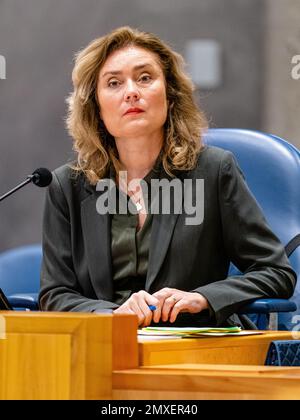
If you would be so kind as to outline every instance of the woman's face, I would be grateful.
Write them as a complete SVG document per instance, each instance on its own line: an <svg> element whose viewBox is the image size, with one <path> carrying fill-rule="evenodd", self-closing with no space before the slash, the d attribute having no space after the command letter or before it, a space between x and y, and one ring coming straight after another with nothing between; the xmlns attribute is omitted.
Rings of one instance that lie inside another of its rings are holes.
<svg viewBox="0 0 300 420"><path fill-rule="evenodd" d="M157 57L154 53L140 47L130 46L116 51L109 56L100 71L98 79L97 91L98 99L100 106L100 115L109 133L116 138L133 137L158 134L162 136L163 130L163 126L166 120L167 114L167 104L165 78Z"/></svg>

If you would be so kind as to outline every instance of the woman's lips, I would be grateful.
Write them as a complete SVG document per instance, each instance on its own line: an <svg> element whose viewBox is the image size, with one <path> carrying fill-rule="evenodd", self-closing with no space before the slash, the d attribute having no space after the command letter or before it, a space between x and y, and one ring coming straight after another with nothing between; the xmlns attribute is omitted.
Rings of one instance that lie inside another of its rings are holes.
<svg viewBox="0 0 300 420"><path fill-rule="evenodd" d="M124 114L125 116L128 115L132 115L139 114L145 112L142 110L131 110L133 111L128 111Z"/></svg>

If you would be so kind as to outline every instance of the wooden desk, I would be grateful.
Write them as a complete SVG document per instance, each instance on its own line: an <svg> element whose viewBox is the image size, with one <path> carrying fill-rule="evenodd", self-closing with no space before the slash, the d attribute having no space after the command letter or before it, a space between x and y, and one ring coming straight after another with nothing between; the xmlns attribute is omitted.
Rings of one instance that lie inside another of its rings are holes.
<svg viewBox="0 0 300 420"><path fill-rule="evenodd" d="M277 368L256 366L226 365L179 364L148 367L117 372L113 374L114 399L140 399L153 400L157 399L176 400L193 399L197 400L210 399L300 399L300 368Z"/></svg>
<svg viewBox="0 0 300 420"><path fill-rule="evenodd" d="M114 372L113 377L114 398L127 399L287 399L300 399L300 368L278 367L264 366L265 359L267 350L271 341L293 339L291 332L266 332L262 335L239 337L188 339L161 341L147 341L139 344L139 368Z"/></svg>
<svg viewBox="0 0 300 420"><path fill-rule="evenodd" d="M262 335L258 335L239 337L226 337L190 339L183 339L154 341L140 341L139 346L139 366L149 366L167 364L194 363L216 364L255 365L264 365L267 351L271 341L276 340L288 340L293 339L291 332L283 332L266 331Z"/></svg>
<svg viewBox="0 0 300 420"><path fill-rule="evenodd" d="M112 395L112 373L113 369L133 368L138 367L138 359L136 333L137 327L137 319L133 316L120 316L94 314L70 313L12 312L0 312L1 324L5 323L5 338L0 340L0 399L110 399Z"/></svg>
<svg viewBox="0 0 300 420"><path fill-rule="evenodd" d="M285 398L300 399L300 368L276 368L263 366L266 352L270 342L277 339L293 339L292 334L288 332L268 332L260 336L189 339L137 342L137 317L124 315L68 313L0 312L0 326L4 327L5 337L0 335L0 399L187 399L206 399Z"/></svg>

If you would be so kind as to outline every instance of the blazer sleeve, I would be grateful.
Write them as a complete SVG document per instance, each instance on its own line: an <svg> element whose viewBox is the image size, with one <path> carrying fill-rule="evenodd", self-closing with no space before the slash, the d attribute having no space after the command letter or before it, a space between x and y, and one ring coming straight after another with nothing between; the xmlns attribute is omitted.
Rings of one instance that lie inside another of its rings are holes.
<svg viewBox="0 0 300 420"><path fill-rule="evenodd" d="M90 299L83 296L73 265L70 217L68 204L58 178L54 171L53 176L53 180L46 194L43 225L43 257L41 273L41 284L39 298L40 309L48 311L69 311L92 312L107 309L113 309L119 306L109 301Z"/></svg>
<svg viewBox="0 0 300 420"><path fill-rule="evenodd" d="M214 312L218 326L222 324L226 319L245 304L259 298L291 298L296 282L296 275L290 265L283 246L268 225L260 208L255 199L249 190L242 174L231 152L225 152L220 163L218 185L219 204L222 226L221 239L224 243L225 250L230 259L244 275L234 276L200 287L195 290L205 296Z"/></svg>

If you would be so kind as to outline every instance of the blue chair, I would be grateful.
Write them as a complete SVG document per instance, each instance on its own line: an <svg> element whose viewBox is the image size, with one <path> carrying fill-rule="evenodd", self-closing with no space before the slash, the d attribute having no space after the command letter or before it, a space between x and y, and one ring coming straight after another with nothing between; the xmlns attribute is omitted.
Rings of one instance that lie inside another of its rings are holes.
<svg viewBox="0 0 300 420"><path fill-rule="evenodd" d="M0 254L0 287L7 297L9 302L13 308L18 308L34 310L38 310L38 295L40 284L40 272L42 257L42 250L41 245L29 245L11 249Z"/></svg>
<svg viewBox="0 0 300 420"><path fill-rule="evenodd" d="M299 277L300 271L300 190L299 186L300 174L300 153L297 148L279 137L255 131L240 129L210 129L206 134L204 140L206 144L219 147L231 151L234 155L246 178L247 184L259 203L272 229L286 247L292 267ZM293 317L300 313L300 286L298 283L293 297L289 300L271 299L260 299L244 307L239 313L252 314L260 314L256 321L258 329L266 329L267 324L266 315L273 314L269 317L273 325L272 329L289 330L294 328ZM236 267L231 265L229 272L231 275L240 274ZM294 243L290 243L294 238ZM300 319L299 315L298 324Z"/></svg>

